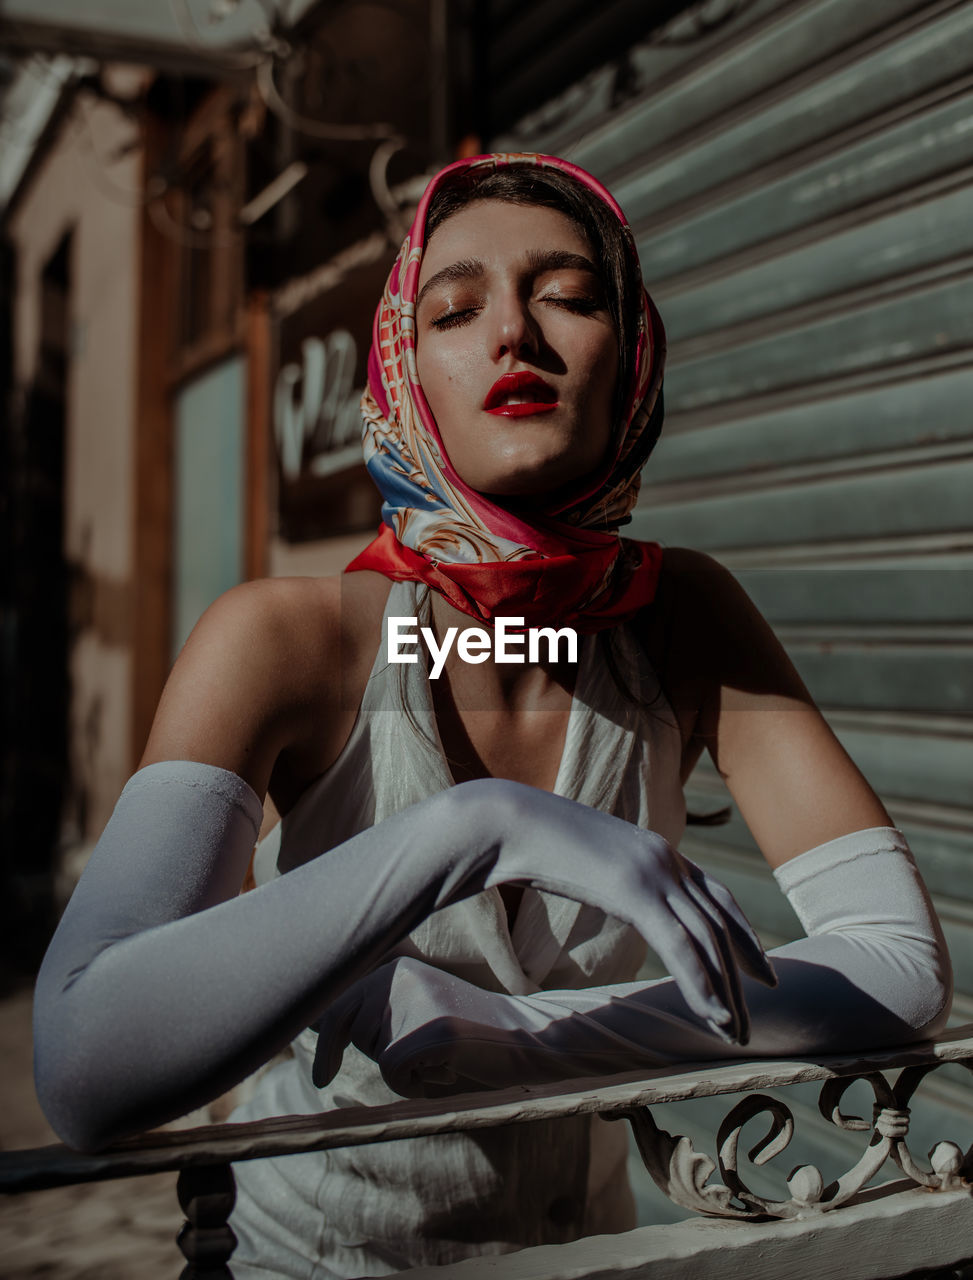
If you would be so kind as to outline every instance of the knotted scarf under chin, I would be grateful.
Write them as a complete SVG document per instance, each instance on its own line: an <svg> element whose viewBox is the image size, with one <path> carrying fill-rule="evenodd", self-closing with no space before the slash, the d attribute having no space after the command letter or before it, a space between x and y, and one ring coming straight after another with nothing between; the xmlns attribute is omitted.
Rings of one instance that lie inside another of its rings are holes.
<svg viewBox="0 0 973 1280"><path fill-rule="evenodd" d="M531 515L511 510L467 486L451 465L417 376L415 347L415 304L429 202L440 186L466 171L514 165L558 169L579 181L603 201L622 226L635 272L640 268L629 227L613 198L594 178L570 163L541 155L480 156L448 166L430 182L394 265L375 316L367 386L362 399L364 453L367 468L383 496L383 525L376 539L348 565L346 572L371 568L395 580L423 581L470 618L488 623L497 616L524 618L526 626L567 625L588 633L625 621L654 598L661 559L659 544L622 539L616 530L629 519L637 498L642 467L661 430L665 335L659 316L644 290L633 381L611 455L598 473L593 473L565 506Z"/></svg>

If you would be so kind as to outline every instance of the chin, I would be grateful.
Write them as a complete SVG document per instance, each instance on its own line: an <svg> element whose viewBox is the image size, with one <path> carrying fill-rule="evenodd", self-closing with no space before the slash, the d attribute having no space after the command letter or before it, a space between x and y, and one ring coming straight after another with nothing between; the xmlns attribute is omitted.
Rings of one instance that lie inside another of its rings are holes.
<svg viewBox="0 0 973 1280"><path fill-rule="evenodd" d="M521 479L498 482L490 487L477 488L479 492L499 505L515 510L528 508L537 510L558 504L583 484L588 472L567 479L561 478L556 482L535 476Z"/></svg>
<svg viewBox="0 0 973 1280"><path fill-rule="evenodd" d="M472 488L490 498L502 502L543 502L582 483L592 470L588 465L579 467L574 459L570 461L563 456L523 456L492 459L494 465L488 468L470 468L467 472L457 468L462 479Z"/></svg>

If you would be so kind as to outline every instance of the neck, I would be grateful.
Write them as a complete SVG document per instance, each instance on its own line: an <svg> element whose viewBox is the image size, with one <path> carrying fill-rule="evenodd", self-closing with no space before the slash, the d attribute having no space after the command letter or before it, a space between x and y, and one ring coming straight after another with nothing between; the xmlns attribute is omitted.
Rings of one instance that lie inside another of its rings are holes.
<svg viewBox="0 0 973 1280"><path fill-rule="evenodd" d="M485 662L475 664L467 663L460 657L454 643L445 662L442 677L459 703L500 712L540 710L563 698L565 691L570 696L573 692L577 676L577 663L550 660L497 663L491 653ZM478 625L489 632L489 627L475 622L448 602L435 590L430 595L432 627L439 643L451 626L461 632Z"/></svg>

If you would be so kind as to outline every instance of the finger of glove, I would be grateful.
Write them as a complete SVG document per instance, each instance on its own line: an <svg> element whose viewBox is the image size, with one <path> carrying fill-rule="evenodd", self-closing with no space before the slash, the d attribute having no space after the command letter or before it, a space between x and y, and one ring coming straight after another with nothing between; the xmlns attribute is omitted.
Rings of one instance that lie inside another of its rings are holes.
<svg viewBox="0 0 973 1280"><path fill-rule="evenodd" d="M675 893L667 904L669 908L667 928L654 936L651 944L678 987L690 1011L724 1041L735 1042L739 1027L739 1012L733 1001L723 964L709 921L686 895Z"/></svg>
<svg viewBox="0 0 973 1280"><path fill-rule="evenodd" d="M691 878L686 878L683 883L683 890L694 903L698 911L710 921L712 935L722 966L723 978L730 996L730 1004L735 1013L734 1040L740 1044L746 1044L750 1036L750 1021L743 990L734 942L723 912L707 893L705 887L698 884Z"/></svg>
<svg viewBox="0 0 973 1280"><path fill-rule="evenodd" d="M404 1097L431 1097L457 1090L455 1086L459 1078L449 1059L449 1054L456 1041L447 1039L445 1043L431 1044L426 1040L417 1042L414 1037L407 1037L390 1041L379 1056L378 1063L383 1078L390 1089Z"/></svg>
<svg viewBox="0 0 973 1280"><path fill-rule="evenodd" d="M387 1005L390 978L380 969L357 982L324 1011L314 1025L319 1035L312 1070L312 1081L316 1087L321 1088L330 1083L339 1070L345 1050L350 1043L355 1043L363 1052L373 1056L385 1022L383 1013Z"/></svg>
<svg viewBox="0 0 973 1280"><path fill-rule="evenodd" d="M334 1078L340 1067L345 1049L351 1040L352 1027L360 1007L360 994L354 986L330 1006L314 1025L318 1038L312 1069L312 1082L318 1088L323 1088Z"/></svg>
<svg viewBox="0 0 973 1280"><path fill-rule="evenodd" d="M683 857L687 876L719 909L732 943L738 966L747 974L764 985L771 987L777 986L777 976L756 933L728 888L690 860Z"/></svg>
<svg viewBox="0 0 973 1280"><path fill-rule="evenodd" d="M321 1038L313 1069L312 1080L320 1087L331 1079L337 1071L345 1048L349 1042L376 1062L390 1087L406 1096L420 1096L408 1068L404 1077L396 1083L398 1070L390 1053L399 1040L415 1045L411 1032L449 1011L465 996L486 994L459 979L415 958L399 957L370 973L330 1006L318 1021Z"/></svg>

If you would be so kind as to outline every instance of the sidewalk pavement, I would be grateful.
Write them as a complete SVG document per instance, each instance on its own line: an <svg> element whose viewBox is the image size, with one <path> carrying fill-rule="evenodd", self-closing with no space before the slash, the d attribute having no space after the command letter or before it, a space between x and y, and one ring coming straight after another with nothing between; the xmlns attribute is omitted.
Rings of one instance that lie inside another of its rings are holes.
<svg viewBox="0 0 973 1280"><path fill-rule="evenodd" d="M165 1280L175 1280L185 1263L174 1240L183 1220L176 1196L176 1173L162 1174L68 1187L0 1198L0 1275L5 1280ZM0 992L0 1147L4 1150L40 1146L57 1141L39 1109L32 1081L31 989L22 985Z"/></svg>

